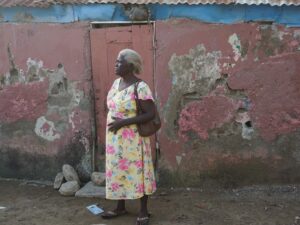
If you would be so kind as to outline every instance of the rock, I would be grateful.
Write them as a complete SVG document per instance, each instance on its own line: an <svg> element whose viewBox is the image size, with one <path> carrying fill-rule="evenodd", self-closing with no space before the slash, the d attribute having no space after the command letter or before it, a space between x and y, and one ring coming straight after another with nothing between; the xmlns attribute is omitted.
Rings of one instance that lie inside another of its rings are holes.
<svg viewBox="0 0 300 225"><path fill-rule="evenodd" d="M80 184L80 181L78 176L74 168L71 166L67 164L65 164L64 166L63 164L62 171L64 176L67 181L77 181L78 184Z"/></svg>
<svg viewBox="0 0 300 225"><path fill-rule="evenodd" d="M105 184L106 176L105 178L105 173L99 172L93 172L91 176L91 179L94 184L100 186L104 186Z"/></svg>
<svg viewBox="0 0 300 225"><path fill-rule="evenodd" d="M148 9L147 6L143 5L130 5L125 7L125 14L129 17L131 21L145 21L149 20L150 14Z"/></svg>
<svg viewBox="0 0 300 225"><path fill-rule="evenodd" d="M62 172L60 172L56 175L53 186L56 190L60 188L63 182L64 178L64 176Z"/></svg>
<svg viewBox="0 0 300 225"><path fill-rule="evenodd" d="M81 161L76 165L75 169L81 182L86 183L90 181L91 179L91 173L93 172L91 160L91 154L84 154L86 155L82 156Z"/></svg>
<svg viewBox="0 0 300 225"><path fill-rule="evenodd" d="M105 188L106 187L100 187L96 185L91 181L90 181L82 188L78 191L76 192L75 196L78 197L99 197L105 199L105 193L106 195Z"/></svg>
<svg viewBox="0 0 300 225"><path fill-rule="evenodd" d="M299 225L300 223L300 216L296 216L295 219L294 223L295 225Z"/></svg>
<svg viewBox="0 0 300 225"><path fill-rule="evenodd" d="M169 194L166 192L162 192L158 194L161 196L167 196Z"/></svg>
<svg viewBox="0 0 300 225"><path fill-rule="evenodd" d="M59 188L59 192L63 195L68 196L74 196L74 195L80 188L80 187L77 181L69 181L61 185L60 190Z"/></svg>

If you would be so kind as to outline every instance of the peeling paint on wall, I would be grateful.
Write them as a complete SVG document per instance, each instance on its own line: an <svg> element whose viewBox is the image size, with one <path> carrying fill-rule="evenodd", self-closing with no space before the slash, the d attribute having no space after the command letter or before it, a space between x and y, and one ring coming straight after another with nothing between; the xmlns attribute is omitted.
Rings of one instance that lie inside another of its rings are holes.
<svg viewBox="0 0 300 225"><path fill-rule="evenodd" d="M181 111L179 123L179 131L182 136L187 140L188 132L192 131L198 134L200 138L204 139L208 139L208 132L214 128L221 127L225 123L231 121L234 117L234 113L240 106L239 102L233 100L224 96L208 96L199 101L195 101L187 104L185 108Z"/></svg>
<svg viewBox="0 0 300 225"><path fill-rule="evenodd" d="M250 114L261 136L267 141L272 141L279 135L295 131L300 127L300 104L299 106L300 93L298 88L300 84L299 69L298 62L300 61L299 54L294 53L290 54L287 54L273 58L262 63L256 67L246 71L240 71L230 78L228 83L231 88L236 89L245 89L245 90L254 106L250 109Z"/></svg>
<svg viewBox="0 0 300 225"><path fill-rule="evenodd" d="M156 89L161 103L166 106L162 109L164 113L162 130L159 134L160 143L164 158L161 172L165 179L171 174L175 180L183 185L187 184L196 186L210 179L229 185L242 184L256 182L291 182L300 181L299 173L300 125L300 116L298 108L300 100L299 89L299 52L300 33L298 28L289 28L272 24L263 24L209 25L187 20L174 20L166 22L158 22L156 35L158 47L156 51L157 65ZM192 63L195 58L202 60L203 67L195 67ZM210 53L219 53L213 60L206 60L205 56ZM203 54L189 54L193 50L199 53L199 45L206 49ZM205 79L200 75L205 71ZM181 157L184 152L187 157ZM168 70L164 67L168 63Z"/></svg>
<svg viewBox="0 0 300 225"><path fill-rule="evenodd" d="M76 128L72 119L75 115L75 108L78 107L83 96L83 92L76 89L76 83L68 81L63 65L59 63L57 70L51 70L43 68L43 62L40 60L35 60L28 57L27 64L27 70L25 75L22 71L15 66L12 54L10 57L12 68L8 74L7 72L6 80L2 86L7 88L4 90L10 90L11 84L22 84L25 88L29 85L37 84L43 88L47 85L48 97L44 97L43 106L44 104L45 109L47 104L47 112L44 114L48 117L52 117L53 114L57 115L56 121L60 121L56 130L55 125L52 121L49 121L43 116L37 119L35 131L37 135L49 141L53 141L62 137L56 132L64 133L68 128L69 121L73 130ZM30 100L24 99L14 100L10 99L11 102L12 100L14 115L19 109L32 111L34 105L38 105L42 103L36 103L36 99L34 97ZM29 105L28 101L32 102L32 106ZM20 90L20 85L16 89ZM4 91L1 96L5 96ZM11 93L14 95L17 93ZM19 112L22 114L25 112ZM14 79L11 78L13 75Z"/></svg>
<svg viewBox="0 0 300 225"><path fill-rule="evenodd" d="M45 24L0 24L0 47L8 50L0 53L1 62L0 67L0 154L4 157L0 157L0 176L36 179L52 179L64 163L68 163L77 168L79 173L87 179L91 171L91 116L90 107L91 103L90 92L90 69L88 39L88 25L82 24L65 25Z"/></svg>
<svg viewBox="0 0 300 225"><path fill-rule="evenodd" d="M182 160L182 156L180 155L176 155L176 159L178 167L180 165Z"/></svg>
<svg viewBox="0 0 300 225"><path fill-rule="evenodd" d="M60 138L61 136L57 131L53 122L48 120L43 116L39 118L38 118L36 122L35 128L34 130L36 134L37 135L42 138L49 141L53 141Z"/></svg>
<svg viewBox="0 0 300 225"><path fill-rule="evenodd" d="M295 30L293 33L293 37L298 40L300 40L300 30Z"/></svg>
<svg viewBox="0 0 300 225"><path fill-rule="evenodd" d="M177 125L179 117L180 108L184 106L188 102L193 100L200 99L204 96L209 93L215 82L221 76L218 61L221 54L220 52L207 52L203 44L201 44L190 50L188 54L180 56L174 54L169 61L169 66L172 82L172 89L165 107L165 117L167 120L167 131L170 137L174 138L178 129Z"/></svg>
<svg viewBox="0 0 300 225"><path fill-rule="evenodd" d="M238 61L241 56L242 50L242 48L240 40L236 33L233 34L229 37L228 42L232 47L234 54L234 60L237 61Z"/></svg>
<svg viewBox="0 0 300 225"><path fill-rule="evenodd" d="M69 116L69 122L71 125L73 130L74 128L75 130L75 125L73 119L75 114L73 111Z"/></svg>
<svg viewBox="0 0 300 225"><path fill-rule="evenodd" d="M243 113L238 113L238 115L236 117L235 121L242 124L242 136L244 139L251 140L253 135L254 135L254 129L253 129L251 120L248 112L241 112Z"/></svg>
<svg viewBox="0 0 300 225"><path fill-rule="evenodd" d="M279 31L277 26L273 25L262 25L258 27L259 31L259 36L258 40L254 49L255 54L257 55L259 59L262 59L266 57L277 55L282 53L286 47L286 42L281 41L282 37L282 32Z"/></svg>

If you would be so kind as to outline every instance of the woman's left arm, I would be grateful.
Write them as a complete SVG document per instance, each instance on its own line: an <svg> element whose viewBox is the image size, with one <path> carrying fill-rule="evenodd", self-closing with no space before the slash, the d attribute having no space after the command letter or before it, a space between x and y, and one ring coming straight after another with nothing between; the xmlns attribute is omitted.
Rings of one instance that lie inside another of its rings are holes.
<svg viewBox="0 0 300 225"><path fill-rule="evenodd" d="M145 123L151 120L155 117L155 106L153 101L151 100L139 100L141 108L142 108L143 114L138 115L135 117L130 118L126 119L122 119L114 117L112 119L116 120L112 122L113 123L108 124L109 128L109 131L116 133L120 128L133 124L138 124Z"/></svg>

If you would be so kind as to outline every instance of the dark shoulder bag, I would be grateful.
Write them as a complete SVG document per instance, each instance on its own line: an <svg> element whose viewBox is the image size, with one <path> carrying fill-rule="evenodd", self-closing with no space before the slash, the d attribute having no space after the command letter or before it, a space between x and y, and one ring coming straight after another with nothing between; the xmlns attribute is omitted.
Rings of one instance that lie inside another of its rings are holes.
<svg viewBox="0 0 300 225"><path fill-rule="evenodd" d="M146 137L150 136L154 134L160 129L161 125L161 121L155 104L154 102L155 108L155 117L151 120L145 123L139 124L137 124L138 132L139 132L140 136ZM134 93L137 111L137 115L140 115L144 113L141 106L138 96L138 86L140 82L139 80L138 82L136 82L134 89Z"/></svg>

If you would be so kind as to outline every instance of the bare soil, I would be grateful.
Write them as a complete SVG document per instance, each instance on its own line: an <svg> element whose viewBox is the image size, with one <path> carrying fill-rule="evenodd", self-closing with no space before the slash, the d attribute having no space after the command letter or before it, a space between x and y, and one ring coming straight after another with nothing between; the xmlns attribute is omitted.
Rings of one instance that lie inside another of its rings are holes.
<svg viewBox="0 0 300 225"><path fill-rule="evenodd" d="M287 185L283 186L257 186L245 187L237 189L218 189L214 188L200 189L159 189L155 195L151 196L149 204L149 208L152 213L150 223L152 225L268 225L289 225L300 224L300 200L299 196L300 190L300 185ZM86 206L97 203L105 209L113 209L115 202L102 199L91 198L64 197L51 187L31 182L11 181L2 179L0 182L0 225L91 225L95 224L102 225L134 225L138 213L139 201L127 201L127 208L130 214L111 220L103 220L100 216L96 216L87 211ZM2 210L1 207L7 207Z"/></svg>

